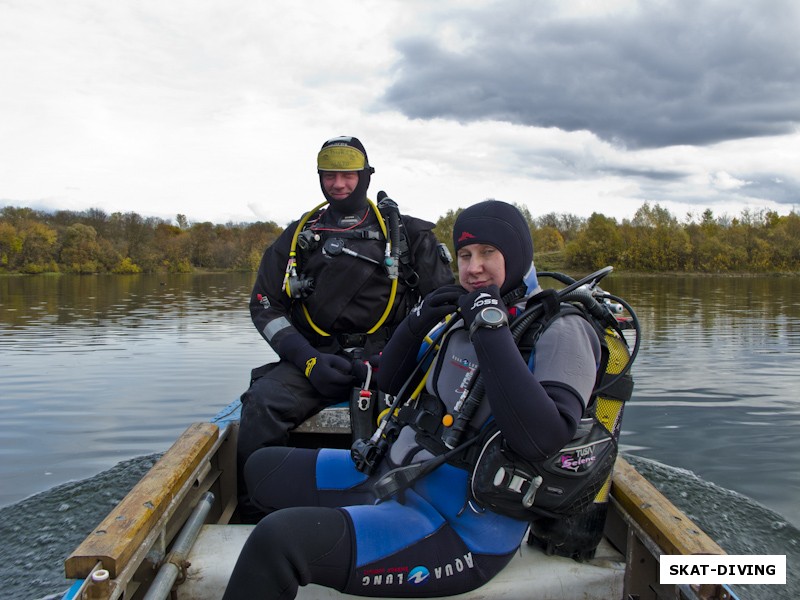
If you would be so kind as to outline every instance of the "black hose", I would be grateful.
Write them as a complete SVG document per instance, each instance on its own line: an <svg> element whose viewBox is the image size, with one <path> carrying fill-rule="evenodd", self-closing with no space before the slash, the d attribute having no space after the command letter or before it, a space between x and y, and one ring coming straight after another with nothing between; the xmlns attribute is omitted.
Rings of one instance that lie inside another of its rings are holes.
<svg viewBox="0 0 800 600"><path fill-rule="evenodd" d="M379 209L388 222L388 233L391 246L391 257L393 260L393 269L389 269L390 274L394 272L394 278L396 278L398 273L400 256L400 212L397 203L393 200L383 191L379 191L377 196Z"/></svg>

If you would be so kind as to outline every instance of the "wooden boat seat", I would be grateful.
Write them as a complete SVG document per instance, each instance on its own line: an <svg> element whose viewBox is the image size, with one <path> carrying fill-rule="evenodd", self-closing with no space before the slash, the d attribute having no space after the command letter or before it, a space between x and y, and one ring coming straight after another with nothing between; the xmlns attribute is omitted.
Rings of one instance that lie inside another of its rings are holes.
<svg viewBox="0 0 800 600"><path fill-rule="evenodd" d="M326 408L308 419L293 431L300 433L306 433L345 434L350 435L351 431L351 426L349 412L349 406L345 403L341 403Z"/></svg>

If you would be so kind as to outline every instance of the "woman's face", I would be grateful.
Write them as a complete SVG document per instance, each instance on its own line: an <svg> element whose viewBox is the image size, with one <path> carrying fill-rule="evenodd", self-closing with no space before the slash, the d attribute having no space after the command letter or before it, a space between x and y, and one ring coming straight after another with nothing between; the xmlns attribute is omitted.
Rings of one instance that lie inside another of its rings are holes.
<svg viewBox="0 0 800 600"><path fill-rule="evenodd" d="M459 281L463 288L471 292L491 285L495 285L501 288L505 280L505 260L501 252L496 247L486 244L471 244L461 248L457 254Z"/></svg>

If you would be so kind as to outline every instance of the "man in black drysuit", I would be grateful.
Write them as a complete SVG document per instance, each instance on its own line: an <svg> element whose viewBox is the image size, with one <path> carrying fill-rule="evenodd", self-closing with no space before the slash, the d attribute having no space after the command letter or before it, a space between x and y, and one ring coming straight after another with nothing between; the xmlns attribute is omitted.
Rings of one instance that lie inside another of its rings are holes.
<svg viewBox="0 0 800 600"><path fill-rule="evenodd" d="M245 461L257 448L286 444L288 432L327 406L348 401L354 387L363 385L368 373L368 361L380 353L393 330L424 294L454 281L447 249L436 241L430 222L400 214L392 201L375 204L366 197L373 169L362 144L356 137L336 137L324 143L317 157L317 168L325 201L289 226L264 253L250 301L250 310L255 327L281 359L253 370L250 388L243 394L237 453L240 472ZM396 220L399 239L391 240L392 222ZM394 267L396 279L389 277Z"/></svg>

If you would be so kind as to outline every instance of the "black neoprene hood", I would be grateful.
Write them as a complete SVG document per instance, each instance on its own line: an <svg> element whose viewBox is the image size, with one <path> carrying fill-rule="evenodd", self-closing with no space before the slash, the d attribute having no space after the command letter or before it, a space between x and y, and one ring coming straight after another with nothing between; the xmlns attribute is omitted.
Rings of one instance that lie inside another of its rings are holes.
<svg viewBox="0 0 800 600"><path fill-rule="evenodd" d="M317 157L317 170L319 175L321 190L331 208L337 212L350 213L361 210L367 206L367 191L374 168L370 166L366 150L358 138L350 136L340 136L328 140L323 144ZM338 171L357 172L359 180L357 186L347 198L336 200L332 198L326 193L322 180L322 174L327 171ZM359 155L363 155L363 161L361 160ZM339 156L335 156L338 152Z"/></svg>
<svg viewBox="0 0 800 600"><path fill-rule="evenodd" d="M472 244L487 244L499 249L505 260L506 279L500 291L504 294L518 286L529 269L533 259L533 245L528 224L521 212L513 205L497 200L486 200L464 209L458 216L455 223L453 233L454 248L457 253L460 248Z"/></svg>

